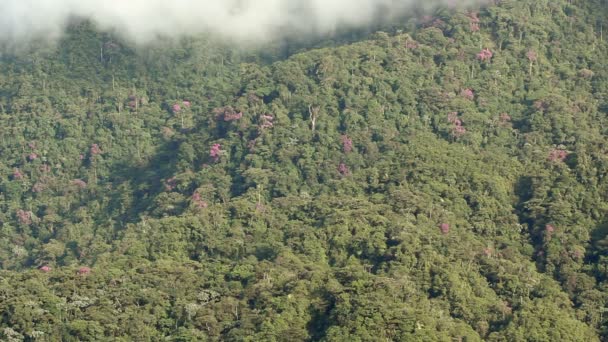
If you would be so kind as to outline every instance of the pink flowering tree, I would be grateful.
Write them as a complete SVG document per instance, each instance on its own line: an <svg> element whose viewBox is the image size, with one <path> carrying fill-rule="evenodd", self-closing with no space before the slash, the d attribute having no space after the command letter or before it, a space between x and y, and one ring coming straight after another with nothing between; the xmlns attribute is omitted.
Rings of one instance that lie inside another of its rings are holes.
<svg viewBox="0 0 608 342"><path fill-rule="evenodd" d="M341 175L345 176L349 174L350 172L348 167L345 163L341 162L338 166L338 171Z"/></svg>
<svg viewBox="0 0 608 342"><path fill-rule="evenodd" d="M15 168L13 172L13 179L16 180L21 180L25 177L24 176L21 171L17 168Z"/></svg>
<svg viewBox="0 0 608 342"><path fill-rule="evenodd" d="M175 189L177 185L177 181L175 177L171 177L171 178L165 180L164 182L164 186L166 191L171 191Z"/></svg>
<svg viewBox="0 0 608 342"><path fill-rule="evenodd" d="M414 41L415 40L408 39L405 43L405 45L406 49L410 50L414 50L418 48L419 46L418 42Z"/></svg>
<svg viewBox="0 0 608 342"><path fill-rule="evenodd" d="M233 107L229 106L224 106L226 107L222 107L214 109L213 111L217 120L221 120L225 122L228 122L240 120L243 116L243 112L235 110Z"/></svg>
<svg viewBox="0 0 608 342"><path fill-rule="evenodd" d="M213 144L209 151L210 157L214 160L212 161L217 162L222 152L221 147L221 145L216 143L217 144Z"/></svg>
<svg viewBox="0 0 608 342"><path fill-rule="evenodd" d="M87 183L84 181L80 179L75 179L71 181L71 184L81 189L83 189L87 187Z"/></svg>
<svg viewBox="0 0 608 342"><path fill-rule="evenodd" d="M554 226L550 224L546 224L544 230L545 237L547 241L552 239L553 235L554 234L556 230L555 226Z"/></svg>
<svg viewBox="0 0 608 342"><path fill-rule="evenodd" d="M201 195L197 192L195 192L192 196L191 200L193 204L197 207L201 209L207 208L208 207L208 203L202 199Z"/></svg>
<svg viewBox="0 0 608 342"><path fill-rule="evenodd" d="M568 155L568 153L566 150L560 149L552 149L549 153L548 157L546 158L550 161L555 162L564 162Z"/></svg>
<svg viewBox="0 0 608 342"><path fill-rule="evenodd" d="M447 223L441 223L439 226L441 233L445 235L449 233L450 229L450 225Z"/></svg>
<svg viewBox="0 0 608 342"><path fill-rule="evenodd" d="M191 106L191 102L187 100L184 100L180 102L182 103L174 103L171 107L171 111L174 115L179 117L180 121L181 128L183 129L185 126L185 121L184 123L186 109L189 109Z"/></svg>
<svg viewBox="0 0 608 342"><path fill-rule="evenodd" d="M274 118L272 115L268 114L264 114L260 116L260 121L259 128L260 130L264 130L272 128L274 124Z"/></svg>
<svg viewBox="0 0 608 342"><path fill-rule="evenodd" d="M501 125L508 125L511 121L512 119L510 115L506 113L502 113L500 114L499 115L499 121Z"/></svg>
<svg viewBox="0 0 608 342"><path fill-rule="evenodd" d="M352 152L353 148L353 142L351 138L350 138L346 135L342 135L341 138L342 145L343 151L344 153L348 153Z"/></svg>
<svg viewBox="0 0 608 342"><path fill-rule="evenodd" d="M36 182L32 187L31 191L35 193L39 193L45 190L46 189L46 185L42 182Z"/></svg>
<svg viewBox="0 0 608 342"><path fill-rule="evenodd" d="M478 32L480 29L480 20L478 17L478 13L476 12L471 12L468 14L469 22L469 27L472 32Z"/></svg>
<svg viewBox="0 0 608 342"><path fill-rule="evenodd" d="M473 100L475 95L474 94L473 90L469 88L468 88L461 90L461 96L468 100Z"/></svg>
<svg viewBox="0 0 608 342"><path fill-rule="evenodd" d="M33 214L31 211L27 211L20 209L16 212L17 219L21 224L28 225L32 224Z"/></svg>
<svg viewBox="0 0 608 342"><path fill-rule="evenodd" d="M457 125L452 128L452 135L456 138L458 138L466 134L466 128L462 127L464 126Z"/></svg>
<svg viewBox="0 0 608 342"><path fill-rule="evenodd" d="M452 124L451 129L451 133L453 137L458 138L462 136L466 133L466 128L462 126L462 122L458 117L458 113L456 112L452 112L448 113L448 122Z"/></svg>
<svg viewBox="0 0 608 342"><path fill-rule="evenodd" d="M477 59L478 59L483 62L487 62L490 61L493 56L493 53L487 48L486 48L482 50L477 54Z"/></svg>
<svg viewBox="0 0 608 342"><path fill-rule="evenodd" d="M233 121L235 121L240 119L243 117L243 113L241 112L236 113L228 114L224 115L224 121L228 122Z"/></svg>
<svg viewBox="0 0 608 342"><path fill-rule="evenodd" d="M92 271L91 268L84 266L82 267L81 267L77 270L77 274L83 276L89 275L91 272Z"/></svg>
<svg viewBox="0 0 608 342"><path fill-rule="evenodd" d="M95 144L92 144L90 148L90 152L91 156L94 156L102 154L102 150L100 148L98 144L94 143Z"/></svg>

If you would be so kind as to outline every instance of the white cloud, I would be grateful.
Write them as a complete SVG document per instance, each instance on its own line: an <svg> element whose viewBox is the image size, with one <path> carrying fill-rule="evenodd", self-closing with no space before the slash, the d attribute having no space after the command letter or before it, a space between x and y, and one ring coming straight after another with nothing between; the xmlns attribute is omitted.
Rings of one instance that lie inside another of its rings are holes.
<svg viewBox="0 0 608 342"><path fill-rule="evenodd" d="M427 4L435 0L422 1L418 0L0 0L0 40L14 42L26 41L33 38L54 38L60 35L71 16L88 18L104 29L114 29L139 42L149 41L158 35L175 36L208 32L222 35L228 38L257 41L268 39L281 35L288 31L305 34L310 32L327 33L343 26L360 26L367 25L376 20L381 9L393 15L402 14L414 4ZM459 2L444 0L451 3Z"/></svg>

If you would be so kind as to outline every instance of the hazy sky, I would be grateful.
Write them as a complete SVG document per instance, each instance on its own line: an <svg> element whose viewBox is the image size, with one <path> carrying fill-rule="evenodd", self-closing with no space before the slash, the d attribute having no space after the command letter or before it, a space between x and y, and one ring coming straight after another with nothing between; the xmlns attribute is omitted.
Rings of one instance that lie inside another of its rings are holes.
<svg viewBox="0 0 608 342"><path fill-rule="evenodd" d="M328 33L342 26L360 26L369 25L377 16L380 11L394 15L403 14L413 5L428 4L436 0L419 0L0 0L0 40L14 42L26 41L32 38L54 38L59 37L69 18L73 16L89 18L103 28L115 29L131 39L142 42L152 39L158 35L174 36L192 33L211 32L232 38L256 41L275 37L287 31ZM446 3L465 3L465 1L437 0Z"/></svg>

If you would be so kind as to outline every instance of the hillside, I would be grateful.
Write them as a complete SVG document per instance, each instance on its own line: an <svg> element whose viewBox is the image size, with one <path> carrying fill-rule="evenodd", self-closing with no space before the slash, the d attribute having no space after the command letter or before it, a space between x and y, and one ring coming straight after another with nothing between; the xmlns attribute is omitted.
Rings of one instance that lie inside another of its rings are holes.
<svg viewBox="0 0 608 342"><path fill-rule="evenodd" d="M459 11L440 9L431 15L352 42L346 38L317 44L317 49L275 47L250 52L199 38L138 48L85 22L73 24L58 45L0 56L0 338L9 341L594 341L607 340L608 260L608 81L607 7L604 1L503 0L484 8Z"/></svg>

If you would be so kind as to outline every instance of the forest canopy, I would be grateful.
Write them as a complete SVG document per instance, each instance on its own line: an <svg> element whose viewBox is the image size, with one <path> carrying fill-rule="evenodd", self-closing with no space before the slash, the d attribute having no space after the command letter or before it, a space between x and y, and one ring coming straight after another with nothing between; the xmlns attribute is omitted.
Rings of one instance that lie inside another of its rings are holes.
<svg viewBox="0 0 608 342"><path fill-rule="evenodd" d="M140 48L85 21L73 23L55 46L2 54L0 61L0 339L8 341L494 341L597 341L607 339L608 222L606 218L608 190L608 43L604 31L608 21L606 1L560 0L502 0L482 8L440 8L425 16L410 18L378 32L339 35L326 40L275 43L251 51L199 37Z"/></svg>

